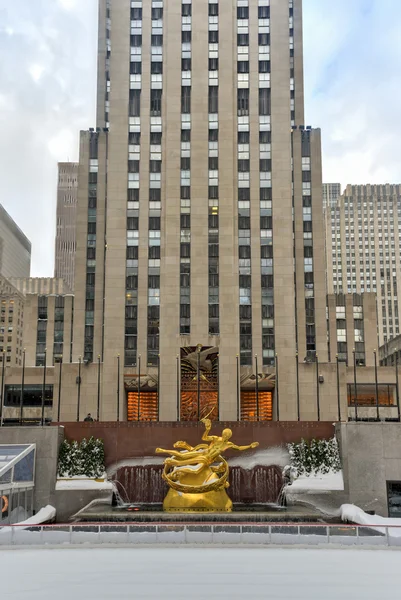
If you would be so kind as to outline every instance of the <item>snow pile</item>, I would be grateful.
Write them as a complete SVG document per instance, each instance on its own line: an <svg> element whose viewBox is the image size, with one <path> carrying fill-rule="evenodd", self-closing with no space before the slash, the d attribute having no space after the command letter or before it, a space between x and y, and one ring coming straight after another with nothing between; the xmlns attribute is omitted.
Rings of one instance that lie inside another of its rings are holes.
<svg viewBox="0 0 401 600"><path fill-rule="evenodd" d="M239 455L229 460L229 467L241 467L247 470L250 470L258 466L272 466L285 467L289 461L289 454L284 447L273 447L268 449L256 451L249 454Z"/></svg>
<svg viewBox="0 0 401 600"><path fill-rule="evenodd" d="M54 520L56 516L56 509L50 505L45 506L47 507L41 509L36 515L29 518L19 523L11 524L14 525L18 525L21 530L29 527L30 526L39 525ZM0 529L0 534L5 533L10 531L10 526L7 526Z"/></svg>
<svg viewBox="0 0 401 600"><path fill-rule="evenodd" d="M126 467L139 467L157 465L163 465L165 459L160 457L154 456L148 456L139 458L125 459L120 461L114 464L107 468L107 474L110 479L113 476L117 473L119 469Z"/></svg>
<svg viewBox="0 0 401 600"><path fill-rule="evenodd" d="M345 504L341 506L340 511L341 517L343 521L351 522L356 524L369 526L372 529L381 533L386 534L386 527L388 527L388 532L391 537L401 537L401 519L393 518L386 518L375 515L370 515L364 512L363 510L356 506L351 504ZM380 527L381 525L385 527Z"/></svg>
<svg viewBox="0 0 401 600"><path fill-rule="evenodd" d="M311 493L321 492L342 491L344 490L344 483L342 471L336 472L331 470L327 473L319 473L308 476L307 475L303 475L295 479L291 485L287 488L289 493L296 493L300 492Z"/></svg>
<svg viewBox="0 0 401 600"><path fill-rule="evenodd" d="M113 490L114 488L112 483L106 480L104 481L99 481L91 479L83 478L72 478L70 479L58 479L56 485L56 491L65 490Z"/></svg>

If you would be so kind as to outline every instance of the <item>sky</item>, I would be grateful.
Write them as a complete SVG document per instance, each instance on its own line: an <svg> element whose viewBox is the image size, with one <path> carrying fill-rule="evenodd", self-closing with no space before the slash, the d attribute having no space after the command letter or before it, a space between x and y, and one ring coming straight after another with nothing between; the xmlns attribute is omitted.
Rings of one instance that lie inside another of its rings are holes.
<svg viewBox="0 0 401 600"><path fill-rule="evenodd" d="M96 57L97 47L97 0L0 0L0 201L33 243L32 276L53 276L57 173L57 161L78 160L80 130L95 126ZM304 0L304 45L306 125L322 128L324 182L359 183L401 183L401 124L400 111L401 85L401 2L397 0Z"/></svg>

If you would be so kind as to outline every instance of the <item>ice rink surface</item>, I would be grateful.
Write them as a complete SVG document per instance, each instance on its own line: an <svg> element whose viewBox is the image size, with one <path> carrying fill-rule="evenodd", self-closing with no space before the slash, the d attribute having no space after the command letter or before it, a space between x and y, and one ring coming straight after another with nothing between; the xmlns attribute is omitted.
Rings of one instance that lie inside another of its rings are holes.
<svg viewBox="0 0 401 600"><path fill-rule="evenodd" d="M99 600L104 599L201 600L257 600L261 599L322 600L393 600L401 597L401 551L334 549L229 548L159 547L115 548L0 550L0 587L2 600Z"/></svg>

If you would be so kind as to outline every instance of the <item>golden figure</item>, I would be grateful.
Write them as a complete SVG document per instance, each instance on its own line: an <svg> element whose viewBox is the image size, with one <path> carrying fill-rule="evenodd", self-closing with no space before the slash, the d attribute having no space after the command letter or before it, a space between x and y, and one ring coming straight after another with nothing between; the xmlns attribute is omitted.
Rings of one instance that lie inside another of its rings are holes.
<svg viewBox="0 0 401 600"><path fill-rule="evenodd" d="M203 443L193 447L186 442L180 441L174 444L175 450L156 449L156 453L171 455L165 460L163 476L170 488L164 502L164 510L181 512L190 511L219 511L230 512L232 508L232 502L225 491L229 485L228 481L229 469L227 462L222 455L228 449L243 451L255 448L260 444L255 442L247 446L239 446L231 442L232 433L231 429L224 429L221 436L209 435L212 425L211 420L206 418L201 420L205 427L205 431L202 438Z"/></svg>

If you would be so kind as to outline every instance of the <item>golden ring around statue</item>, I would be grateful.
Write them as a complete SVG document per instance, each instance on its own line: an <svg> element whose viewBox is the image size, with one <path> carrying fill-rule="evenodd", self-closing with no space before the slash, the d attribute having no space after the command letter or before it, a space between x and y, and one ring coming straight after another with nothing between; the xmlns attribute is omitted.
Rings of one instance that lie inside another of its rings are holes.
<svg viewBox="0 0 401 600"><path fill-rule="evenodd" d="M220 455L217 460L221 463L218 467L212 467L212 469L216 474L220 475L218 479L211 482L211 483L198 486L185 485L172 479L171 476L172 472L169 472L170 467L165 464L162 477L172 489L185 494L200 494L213 491L217 491L229 487L228 479L229 473L229 469L227 461Z"/></svg>

